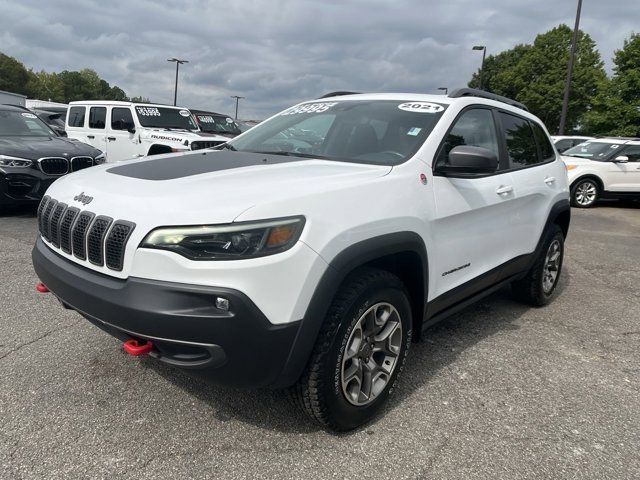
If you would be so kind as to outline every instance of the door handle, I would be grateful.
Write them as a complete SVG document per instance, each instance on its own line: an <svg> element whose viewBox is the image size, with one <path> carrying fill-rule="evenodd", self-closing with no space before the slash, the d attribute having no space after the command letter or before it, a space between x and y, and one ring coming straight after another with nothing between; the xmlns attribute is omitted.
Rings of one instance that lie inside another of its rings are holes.
<svg viewBox="0 0 640 480"><path fill-rule="evenodd" d="M513 191L513 187L510 185L502 185L496 189L496 194L501 195L507 194L512 192Z"/></svg>
<svg viewBox="0 0 640 480"><path fill-rule="evenodd" d="M95 137L94 135L87 135L87 138L92 139L96 138Z"/></svg>
<svg viewBox="0 0 640 480"><path fill-rule="evenodd" d="M551 185L551 184L555 183L556 180L555 177L546 177L544 180L544 181L547 185Z"/></svg>
<svg viewBox="0 0 640 480"><path fill-rule="evenodd" d="M115 141L116 139L116 137L114 137L110 136L112 137L108 137L106 138L110 141Z"/></svg>

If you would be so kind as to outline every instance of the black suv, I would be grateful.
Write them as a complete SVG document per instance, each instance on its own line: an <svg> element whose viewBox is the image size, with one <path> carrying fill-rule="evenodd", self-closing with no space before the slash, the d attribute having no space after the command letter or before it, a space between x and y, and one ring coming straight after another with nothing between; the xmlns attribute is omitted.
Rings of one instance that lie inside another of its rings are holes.
<svg viewBox="0 0 640 480"><path fill-rule="evenodd" d="M23 107L6 105L0 105L0 208L11 205L32 204L39 202L49 185L59 177L68 173L102 163L105 157L101 151L87 144L59 136L32 112Z"/></svg>
<svg viewBox="0 0 640 480"><path fill-rule="evenodd" d="M189 109L194 116L201 131L205 133L216 134L231 138L235 137L242 132L236 122L230 117L226 115L218 113L199 110Z"/></svg>

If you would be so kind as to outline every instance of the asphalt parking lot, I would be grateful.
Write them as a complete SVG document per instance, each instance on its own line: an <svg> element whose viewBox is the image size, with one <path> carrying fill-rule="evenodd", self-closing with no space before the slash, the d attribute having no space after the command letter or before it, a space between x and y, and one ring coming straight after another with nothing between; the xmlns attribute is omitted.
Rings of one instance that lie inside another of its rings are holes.
<svg viewBox="0 0 640 480"><path fill-rule="evenodd" d="M0 479L67 478L373 478L503 479L566 478L620 479L640 476L640 203L609 202L587 211L574 209L563 275L556 301L545 309L528 309L512 301L506 289L429 330L425 341L413 345L401 385L381 419L351 434L335 435L317 428L291 408L284 394L270 391L245 391L204 384L150 360L128 357L117 342L74 313L63 310L51 295L36 294L30 254L37 227L32 209L0 216L0 294Z"/></svg>

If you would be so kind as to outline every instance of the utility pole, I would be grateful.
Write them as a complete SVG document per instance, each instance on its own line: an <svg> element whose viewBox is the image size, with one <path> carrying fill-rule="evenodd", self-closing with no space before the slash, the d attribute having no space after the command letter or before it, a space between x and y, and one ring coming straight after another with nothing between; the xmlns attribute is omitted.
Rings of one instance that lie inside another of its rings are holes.
<svg viewBox="0 0 640 480"><path fill-rule="evenodd" d="M472 47L472 50L476 50L477 51L482 50L483 52L480 74L479 89L483 91L484 81L483 83L484 77L484 67L486 52L486 46L481 45L477 45Z"/></svg>
<svg viewBox="0 0 640 480"><path fill-rule="evenodd" d="M174 97L174 106L178 105L177 104L177 97L178 77L179 65L187 63L189 63L188 60L183 60L175 58L172 58L167 60L169 62L175 62L176 64L175 82Z"/></svg>
<svg viewBox="0 0 640 480"><path fill-rule="evenodd" d="M230 97L233 98L236 100L235 114L235 120L239 119L238 118L238 104L240 99L244 99L245 97L240 96L236 95L234 95Z"/></svg>
<svg viewBox="0 0 640 480"><path fill-rule="evenodd" d="M567 73L564 90L563 102L558 135L563 135L565 129L566 119L568 111L568 106L570 94L570 89L574 63L577 46L577 37L579 28L579 24L581 12L582 0L578 0L575 23L572 39L570 55L567 71Z"/></svg>

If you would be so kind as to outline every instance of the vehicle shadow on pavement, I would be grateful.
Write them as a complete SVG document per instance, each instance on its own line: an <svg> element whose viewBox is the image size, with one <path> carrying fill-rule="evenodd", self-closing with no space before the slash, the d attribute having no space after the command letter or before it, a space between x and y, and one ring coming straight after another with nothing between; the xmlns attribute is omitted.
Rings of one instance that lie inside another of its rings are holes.
<svg viewBox="0 0 640 480"><path fill-rule="evenodd" d="M512 299L510 288L506 287L427 330L419 342L413 343L397 390L379 416L372 422L344 435L349 435L373 428L387 414L398 408L403 408L403 404L415 391L424 387L434 376L454 362L459 355L485 339L506 330L517 330L520 317L532 307L521 304ZM191 377L149 358L144 364L170 382L211 407L215 412L214 417L221 422L233 420L247 423L263 429L292 433L306 433L318 431L322 428L314 424L291 402L284 391L236 389L212 384ZM556 295L560 295L570 284L569 272L565 265Z"/></svg>

